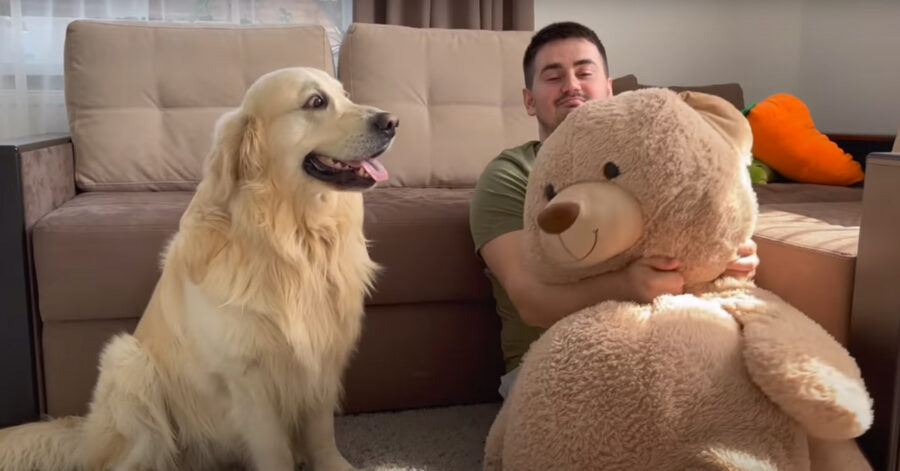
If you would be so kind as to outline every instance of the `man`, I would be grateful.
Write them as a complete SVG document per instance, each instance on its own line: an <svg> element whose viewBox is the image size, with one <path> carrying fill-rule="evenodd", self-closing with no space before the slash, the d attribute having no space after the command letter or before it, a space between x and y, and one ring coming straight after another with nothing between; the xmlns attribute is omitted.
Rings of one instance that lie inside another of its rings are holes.
<svg viewBox="0 0 900 471"><path fill-rule="evenodd" d="M500 394L505 398L518 372L519 362L531 343L558 320L581 309L606 300L628 300L645 303L660 295L682 293L684 280L677 270L680 261L661 257L651 257L637 260L620 271L603 274L568 285L546 285L526 268L524 255L523 210L528 178L541 143L548 137L571 111L590 99L604 99L612 96L612 81L609 77L605 48L592 30L578 23L564 22L549 25L535 34L524 54L523 65L526 86L523 90L524 105L529 115L537 117L540 139L504 151L487 165L480 178L470 208L470 227L477 252L485 263L502 323L501 344L506 364L506 373L501 380ZM755 244L750 240L742 246L735 261L729 265L727 275L751 278L758 264Z"/></svg>

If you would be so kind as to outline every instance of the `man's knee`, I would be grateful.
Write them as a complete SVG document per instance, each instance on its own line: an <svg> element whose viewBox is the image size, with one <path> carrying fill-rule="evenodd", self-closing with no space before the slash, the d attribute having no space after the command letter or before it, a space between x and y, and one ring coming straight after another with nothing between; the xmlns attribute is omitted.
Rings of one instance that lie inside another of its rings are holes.
<svg viewBox="0 0 900 471"><path fill-rule="evenodd" d="M500 377L500 387L498 388L498 392L505 401L508 397L509 393L511 390L516 380L521 367L517 365L517 367Z"/></svg>

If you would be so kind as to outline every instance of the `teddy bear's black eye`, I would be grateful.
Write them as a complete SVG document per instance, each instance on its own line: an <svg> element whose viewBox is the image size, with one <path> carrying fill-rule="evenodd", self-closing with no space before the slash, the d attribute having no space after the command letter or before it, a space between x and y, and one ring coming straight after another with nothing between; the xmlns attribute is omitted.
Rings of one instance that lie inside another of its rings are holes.
<svg viewBox="0 0 900 471"><path fill-rule="evenodd" d="M548 201L553 199L556 195L556 192L552 184L547 184L544 189L545 195L545 196Z"/></svg>
<svg viewBox="0 0 900 471"><path fill-rule="evenodd" d="M612 162L609 162L604 165L603 172L605 177L609 180L613 179L620 175L620 170L616 164Z"/></svg>

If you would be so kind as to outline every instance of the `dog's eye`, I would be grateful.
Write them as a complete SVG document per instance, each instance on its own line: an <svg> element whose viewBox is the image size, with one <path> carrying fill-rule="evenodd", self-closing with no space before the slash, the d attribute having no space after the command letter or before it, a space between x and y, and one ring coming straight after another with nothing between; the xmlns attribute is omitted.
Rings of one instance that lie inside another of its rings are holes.
<svg viewBox="0 0 900 471"><path fill-rule="evenodd" d="M327 102L323 96L317 94L310 97L303 106L304 109L319 109L325 107L327 104Z"/></svg>
<svg viewBox="0 0 900 471"><path fill-rule="evenodd" d="M612 162L609 162L604 165L603 172L605 177L609 180L613 179L620 175L620 170L616 164Z"/></svg>
<svg viewBox="0 0 900 471"><path fill-rule="evenodd" d="M545 196L548 201L552 200L556 195L557 194L552 184L547 184L544 189Z"/></svg>

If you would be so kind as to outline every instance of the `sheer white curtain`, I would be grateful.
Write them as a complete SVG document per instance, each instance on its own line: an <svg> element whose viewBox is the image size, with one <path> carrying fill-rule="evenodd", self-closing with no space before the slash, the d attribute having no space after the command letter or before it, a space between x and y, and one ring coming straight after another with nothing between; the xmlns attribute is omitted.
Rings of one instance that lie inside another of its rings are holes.
<svg viewBox="0 0 900 471"><path fill-rule="evenodd" d="M326 29L336 59L340 42L352 18L352 0L0 0L0 139L55 132L69 132L64 102L63 76L63 49L66 26L75 19L84 18L122 20L206 23L264 24L275 23L322 24Z"/></svg>

